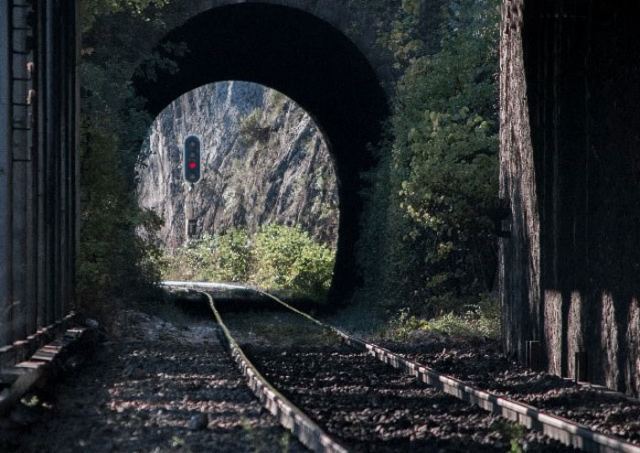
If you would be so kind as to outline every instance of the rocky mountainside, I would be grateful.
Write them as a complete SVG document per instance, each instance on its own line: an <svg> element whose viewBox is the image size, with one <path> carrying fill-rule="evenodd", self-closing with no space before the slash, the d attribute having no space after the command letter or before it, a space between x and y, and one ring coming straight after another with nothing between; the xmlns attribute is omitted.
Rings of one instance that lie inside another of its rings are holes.
<svg viewBox="0 0 640 453"><path fill-rule="evenodd" d="M338 225L338 201L336 177L327 146L317 126L301 107L279 92L248 82L223 82L204 86L185 94L168 106L156 119L151 128L149 139L143 151L145 157L138 169L139 178L138 195L141 206L151 209L165 219L159 235L167 248L175 248L183 244L188 235L192 237L223 232L233 227L245 228L252 232L261 225L271 223L301 226L322 242L335 245ZM182 148L184 140L190 133L200 136L202 143L202 179L192 186L183 179Z"/></svg>

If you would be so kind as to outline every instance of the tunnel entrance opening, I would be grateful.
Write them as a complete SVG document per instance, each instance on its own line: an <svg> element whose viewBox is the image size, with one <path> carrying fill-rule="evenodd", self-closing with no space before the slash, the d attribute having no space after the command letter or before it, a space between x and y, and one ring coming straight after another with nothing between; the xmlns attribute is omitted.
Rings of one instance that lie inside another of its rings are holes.
<svg viewBox="0 0 640 453"><path fill-rule="evenodd" d="M333 160L324 137L313 119L296 103L278 91L251 82L227 81L203 86L182 95L161 112L151 126L148 137L143 145L137 170L137 196L140 207L153 212L163 221L156 239L161 251L163 280L251 284L296 299L323 302L332 280L339 223L337 180ZM188 148L195 139L198 150L191 159ZM197 177L189 179L193 168L198 168Z"/></svg>
<svg viewBox="0 0 640 453"><path fill-rule="evenodd" d="M360 277L355 257L362 207L361 192L365 185L361 176L376 163L370 145L380 140L382 123L389 113L386 96L374 70L357 46L332 25L310 14L294 8L256 3L245 3L216 8L196 16L168 34L156 48L155 58L141 64L134 81L135 91L147 100L147 109L154 116L181 95L199 86L225 80L243 80L261 84L280 91L293 100L312 116L325 136L335 163L338 188L340 217L335 270L331 298L344 301L359 282ZM169 68L156 67L157 57L170 59L175 63ZM187 51L178 55L172 52L177 44ZM154 73L153 79L146 77L148 73Z"/></svg>

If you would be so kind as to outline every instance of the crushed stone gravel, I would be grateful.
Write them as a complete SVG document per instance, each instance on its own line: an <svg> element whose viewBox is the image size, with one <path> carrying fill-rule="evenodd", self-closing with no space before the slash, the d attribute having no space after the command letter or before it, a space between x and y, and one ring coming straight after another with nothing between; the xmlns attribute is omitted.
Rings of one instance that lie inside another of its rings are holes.
<svg viewBox="0 0 640 453"><path fill-rule="evenodd" d="M5 452L174 452L297 452L306 450L263 409L247 387L243 378L219 342L215 324L210 321L177 328L143 314L128 315L139 320L131 326L131 334L128 338L103 344L96 355L85 366L50 389L28 396L12 415L0 421L0 451Z"/></svg>
<svg viewBox="0 0 640 453"><path fill-rule="evenodd" d="M343 344L337 336L293 313L266 312L228 314L222 317L251 360L270 382L295 404L352 451L363 452L443 451L461 452L476 451L480 452L511 451L513 446L527 451L556 452L574 451L544 436L524 429L425 385L368 355Z"/></svg>
<svg viewBox="0 0 640 453"><path fill-rule="evenodd" d="M357 352L348 347L297 347L277 348L244 344L243 348L266 377L290 399L351 450L362 452L389 452L412 451L482 452L511 451L512 443L528 451L549 452L575 451L541 435L524 430L484 411L420 383L414 379L378 361L366 353Z"/></svg>
<svg viewBox="0 0 640 453"><path fill-rule="evenodd" d="M510 398L577 422L600 432L621 438L640 445L640 401L619 393L577 384L573 381L543 372L533 371L514 361L510 360L502 354L499 342L491 340L471 340L437 336L432 336L413 343L387 342L382 345L408 359L430 367L439 372L453 376L469 384L501 396Z"/></svg>

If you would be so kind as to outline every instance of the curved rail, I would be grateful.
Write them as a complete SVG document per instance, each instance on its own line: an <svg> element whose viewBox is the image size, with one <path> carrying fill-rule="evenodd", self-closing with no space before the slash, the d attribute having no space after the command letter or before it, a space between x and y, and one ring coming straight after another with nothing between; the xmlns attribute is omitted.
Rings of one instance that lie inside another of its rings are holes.
<svg viewBox="0 0 640 453"><path fill-rule="evenodd" d="M351 346L367 351L381 361L415 376L419 380L450 395L478 406L490 412L518 423L530 429L536 430L566 445L575 447L590 452L607 453L611 452L640 453L640 446L628 442L622 439L596 432L588 427L556 415L541 411L533 406L495 395L467 384L456 378L442 374L431 368L409 360L387 349L354 337L335 327L318 320L290 305L278 298L260 289L245 285L189 282L163 282L164 286L191 289L203 292L219 289L227 289L252 290L272 300L316 324L335 333Z"/></svg>
<svg viewBox="0 0 640 453"><path fill-rule="evenodd" d="M246 356L232 336L215 305L213 297L208 292L200 291L207 297L214 316L221 328L223 342L228 348L232 357L248 381L248 385L264 407L277 418L280 424L292 432L302 444L316 452L329 453L347 453L346 449L324 431L313 421L269 383Z"/></svg>

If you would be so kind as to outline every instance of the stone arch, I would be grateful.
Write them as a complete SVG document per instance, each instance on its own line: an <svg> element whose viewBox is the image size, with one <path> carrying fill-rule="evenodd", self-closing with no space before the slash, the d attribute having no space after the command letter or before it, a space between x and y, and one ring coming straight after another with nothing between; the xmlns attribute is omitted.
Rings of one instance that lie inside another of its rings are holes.
<svg viewBox="0 0 640 453"><path fill-rule="evenodd" d="M255 82L280 91L295 101L309 113L323 131L335 163L340 201L340 220L338 246L332 295L346 296L358 283L360 278L355 257L355 247L358 237L362 206L361 192L364 187L362 175L376 163L370 145L380 140L382 124L388 113L387 97L378 74L360 48L337 27L309 12L285 4L294 2L217 2L199 2L211 7L195 15L166 35L156 47L157 55L166 56L176 62L177 70L158 70L153 81L134 77L134 85L138 93L147 99L147 110L154 116L172 101L184 93L204 84L227 80L241 80ZM181 57L167 53L166 43L185 43L188 51ZM339 8L315 8L319 11L330 12L340 18ZM142 69L151 62L142 62Z"/></svg>

